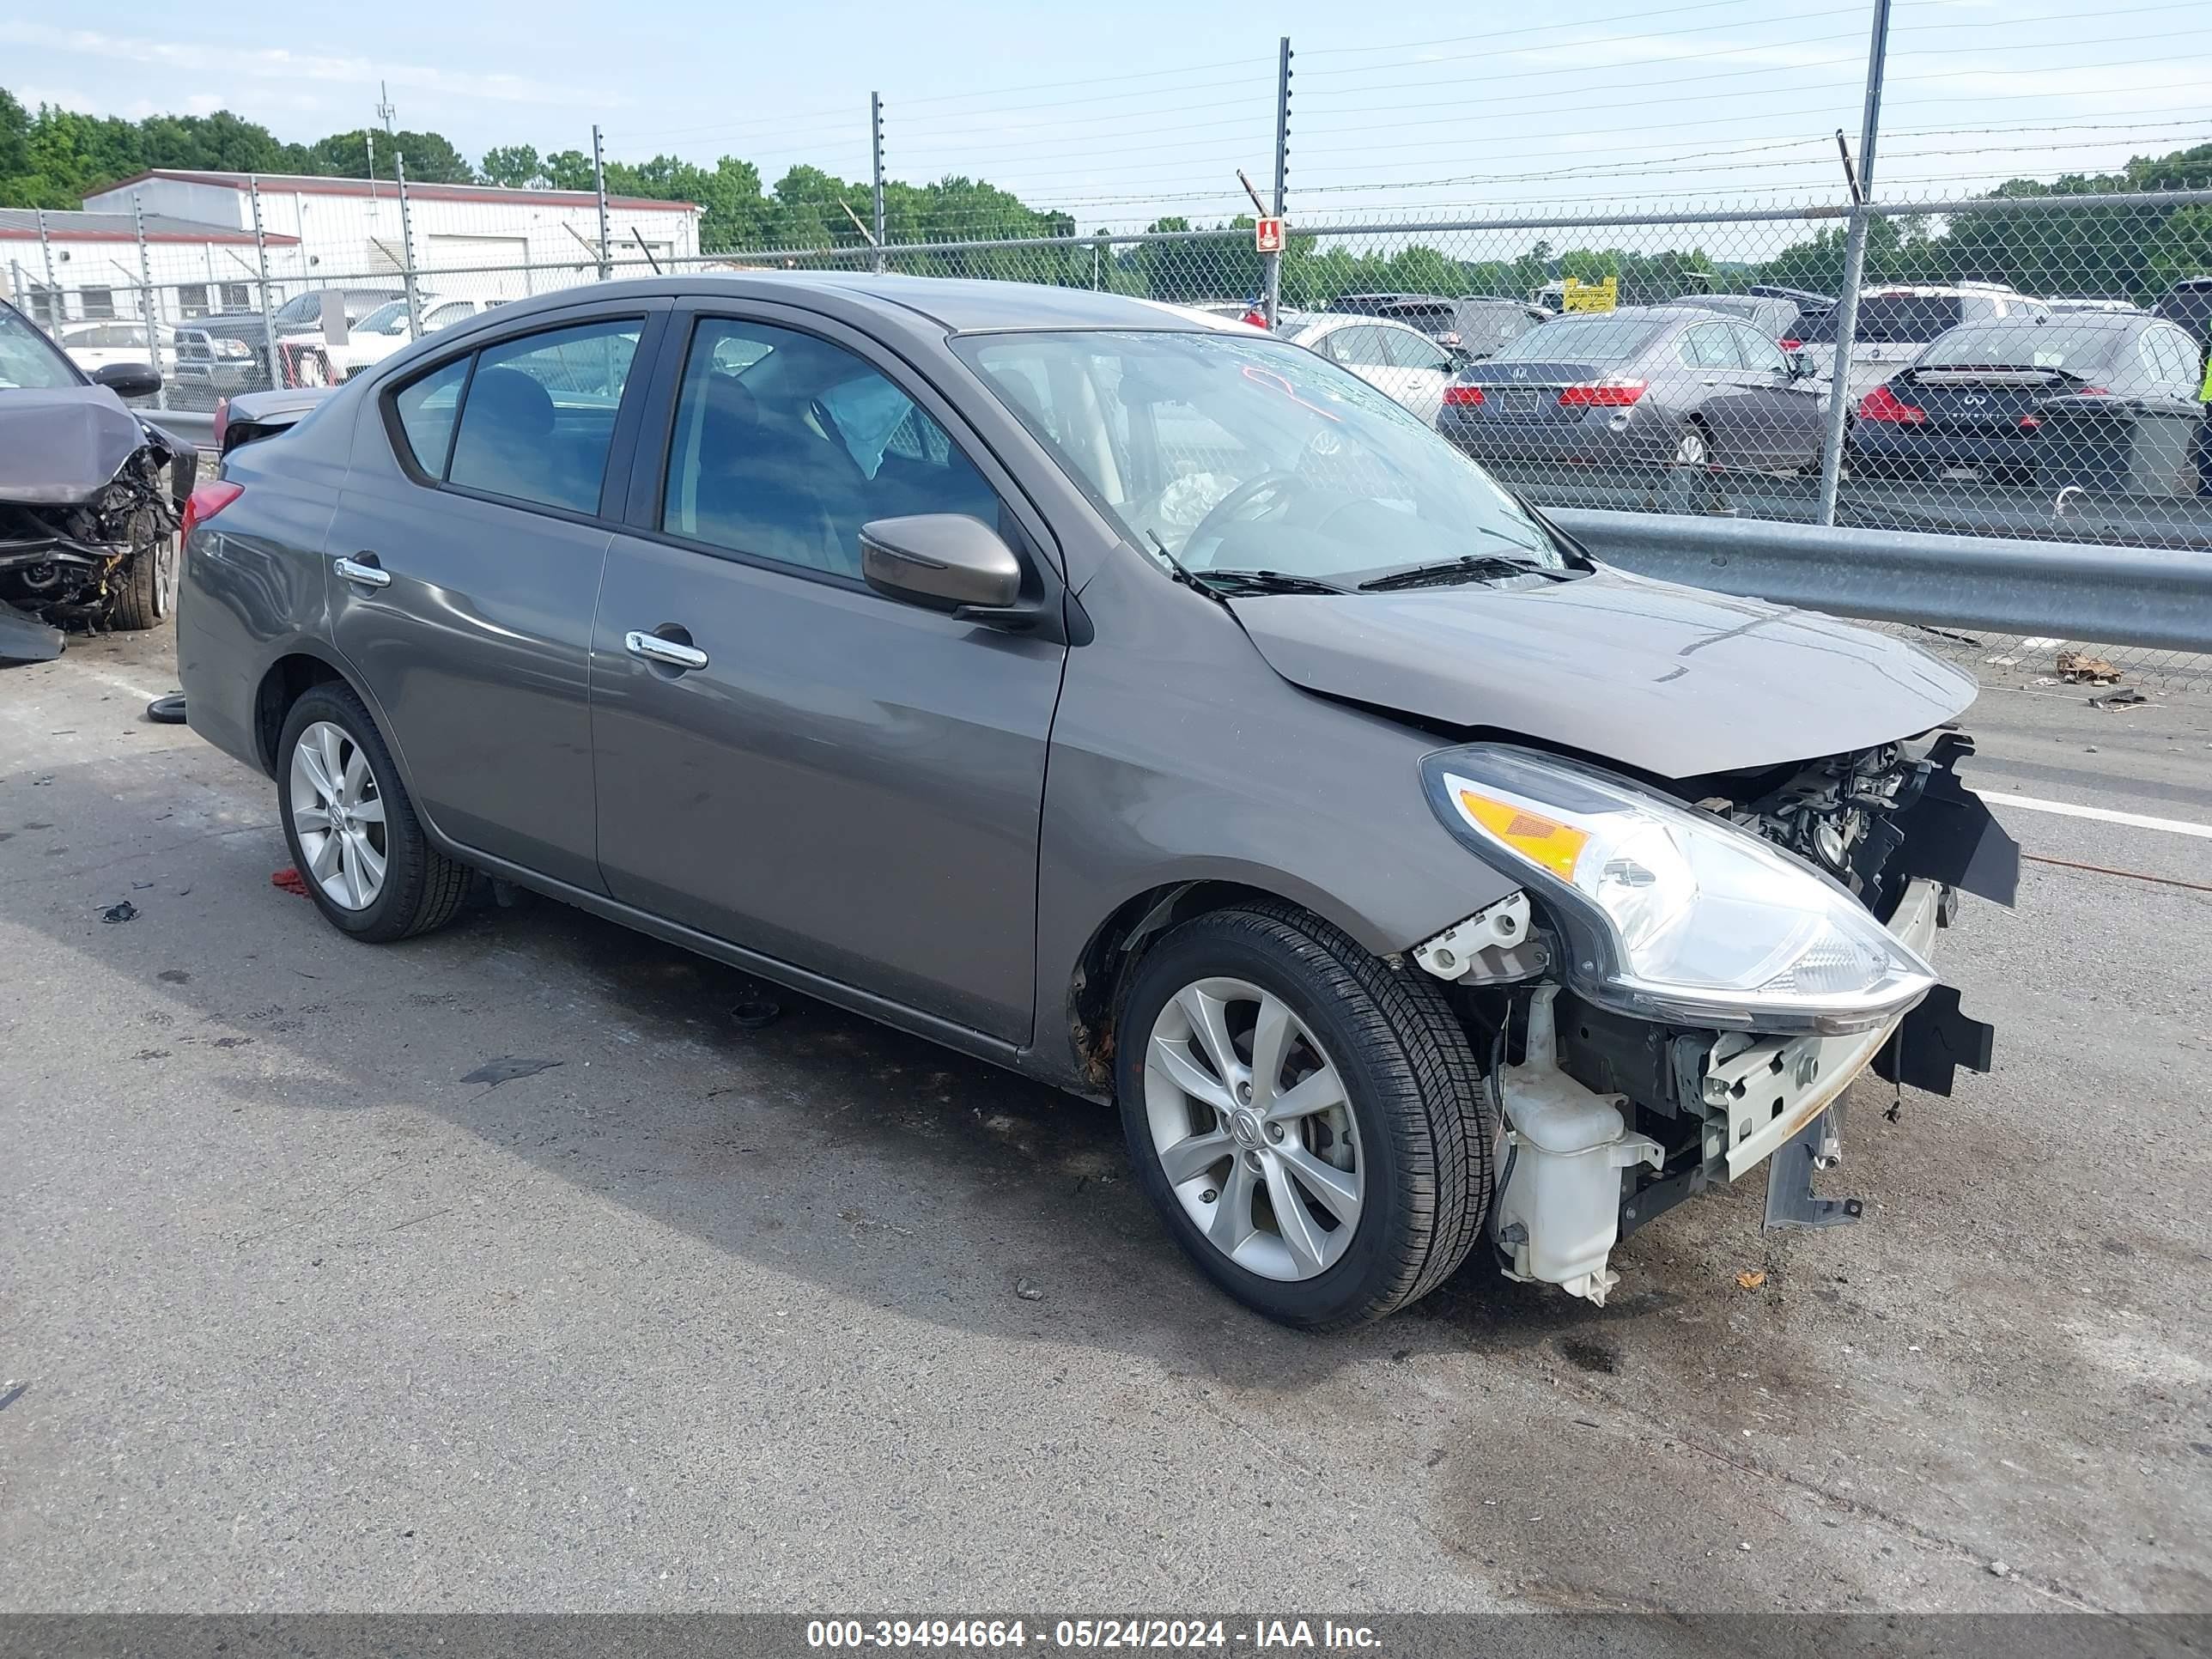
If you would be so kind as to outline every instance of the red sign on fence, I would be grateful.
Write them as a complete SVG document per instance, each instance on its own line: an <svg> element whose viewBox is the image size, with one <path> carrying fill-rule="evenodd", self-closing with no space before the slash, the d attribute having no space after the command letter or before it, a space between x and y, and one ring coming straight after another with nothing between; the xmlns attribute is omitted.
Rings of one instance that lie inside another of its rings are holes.
<svg viewBox="0 0 2212 1659"><path fill-rule="evenodd" d="M1281 216L1258 217L1255 227L1255 246L1258 252L1264 254L1282 252L1285 243L1285 222Z"/></svg>

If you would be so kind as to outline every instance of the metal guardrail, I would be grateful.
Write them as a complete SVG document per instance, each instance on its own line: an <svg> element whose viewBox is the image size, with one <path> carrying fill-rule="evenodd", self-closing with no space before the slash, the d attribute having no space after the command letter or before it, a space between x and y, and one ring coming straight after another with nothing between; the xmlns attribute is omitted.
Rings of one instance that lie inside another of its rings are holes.
<svg viewBox="0 0 2212 1659"><path fill-rule="evenodd" d="M215 417L212 411L147 408L138 411L161 428L201 449L212 449L215 446Z"/></svg>
<svg viewBox="0 0 2212 1659"><path fill-rule="evenodd" d="M1547 515L1598 558L1644 575L1864 619L2045 635L2195 653L2212 653L2212 553L1587 509L1552 509Z"/></svg>

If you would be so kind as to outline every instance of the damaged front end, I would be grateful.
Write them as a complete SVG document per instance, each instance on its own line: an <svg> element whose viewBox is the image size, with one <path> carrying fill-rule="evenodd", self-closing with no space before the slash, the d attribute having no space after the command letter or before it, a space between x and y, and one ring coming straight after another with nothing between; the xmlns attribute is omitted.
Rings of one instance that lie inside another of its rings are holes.
<svg viewBox="0 0 2212 1659"><path fill-rule="evenodd" d="M12 392L0 404L0 602L41 621L65 627L149 626L166 612L182 504L190 495L198 469L195 450L140 420L102 387Z"/></svg>
<svg viewBox="0 0 2212 1659"><path fill-rule="evenodd" d="M1992 1028L1966 1018L1927 960L1963 891L2010 905L2017 884L2018 848L1954 772L1972 740L1948 731L1927 743L1893 743L1804 763L1683 781L1669 793L1534 752L1480 745L1431 757L1425 769L1440 817L1486 859L1526 879L1525 888L1415 948L1414 962L1451 985L1469 1028L1485 1045L1504 1141L1491 1228L1509 1276L1552 1283L1600 1304L1616 1279L1607 1261L1617 1240L1684 1199L1768 1165L1767 1225L1822 1226L1856 1218L1858 1202L1816 1198L1811 1176L1840 1157L1840 1097L1863 1072L1948 1096L1957 1068L1989 1069Z"/></svg>

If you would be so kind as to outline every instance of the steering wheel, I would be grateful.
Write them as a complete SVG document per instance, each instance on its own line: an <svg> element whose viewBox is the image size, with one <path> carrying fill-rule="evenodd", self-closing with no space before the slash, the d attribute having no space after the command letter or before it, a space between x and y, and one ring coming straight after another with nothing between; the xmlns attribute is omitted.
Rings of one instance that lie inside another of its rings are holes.
<svg viewBox="0 0 2212 1659"><path fill-rule="evenodd" d="M1183 543L1186 549L1197 545L1218 520L1225 526L1241 512L1267 492L1304 488L1303 482L1293 472L1278 469L1262 472L1237 487L1204 516Z"/></svg>

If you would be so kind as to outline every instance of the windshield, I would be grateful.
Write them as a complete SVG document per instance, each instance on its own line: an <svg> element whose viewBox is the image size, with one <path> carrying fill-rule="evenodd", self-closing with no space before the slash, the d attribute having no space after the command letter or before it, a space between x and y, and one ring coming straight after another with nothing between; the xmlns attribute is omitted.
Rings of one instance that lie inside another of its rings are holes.
<svg viewBox="0 0 2212 1659"><path fill-rule="evenodd" d="M2072 326L2030 321L1966 327L1954 330L1933 343L1922 356L1920 367L1936 368L1963 367L2019 367L2077 373L2109 363L2117 348L2131 337L2125 330Z"/></svg>
<svg viewBox="0 0 2212 1659"><path fill-rule="evenodd" d="M34 325L13 310L0 307L0 388L27 389L52 389L76 386L82 383L74 368Z"/></svg>
<svg viewBox="0 0 2212 1659"><path fill-rule="evenodd" d="M1481 470L1394 400L1307 350L1254 334L1113 331L985 335L955 340L955 348L1133 544L1168 554L1190 571L1268 571L1347 586L1382 573L1471 557L1507 558L1559 570L1565 562L1547 532Z"/></svg>
<svg viewBox="0 0 2212 1659"><path fill-rule="evenodd" d="M1600 363L1625 362L1639 355L1663 330L1664 323L1601 314L1549 320L1512 340L1495 354L1492 362L1535 361L1539 360Z"/></svg>

